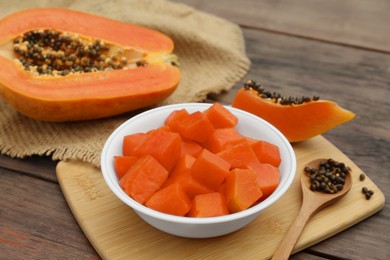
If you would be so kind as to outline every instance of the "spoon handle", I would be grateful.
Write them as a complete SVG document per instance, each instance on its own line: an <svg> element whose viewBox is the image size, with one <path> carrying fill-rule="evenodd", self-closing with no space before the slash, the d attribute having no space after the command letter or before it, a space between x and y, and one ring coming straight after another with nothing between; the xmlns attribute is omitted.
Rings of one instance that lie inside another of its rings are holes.
<svg viewBox="0 0 390 260"><path fill-rule="evenodd" d="M290 228L280 244L273 255L272 260L279 260L288 259L300 235L301 234L306 223L313 214L314 210L309 206L304 202L295 220L292 224Z"/></svg>

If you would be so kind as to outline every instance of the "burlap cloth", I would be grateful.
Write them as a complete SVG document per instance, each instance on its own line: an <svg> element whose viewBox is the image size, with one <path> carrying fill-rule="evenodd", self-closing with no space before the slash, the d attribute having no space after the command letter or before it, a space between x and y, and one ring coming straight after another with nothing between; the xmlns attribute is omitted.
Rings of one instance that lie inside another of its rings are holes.
<svg viewBox="0 0 390 260"><path fill-rule="evenodd" d="M163 0L104 0L84 1L60 0L56 1L46 0L19 0L17 1L0 1L0 17L22 9L34 7L62 7L84 11L108 17L157 29L168 35L174 40L176 53L179 59L182 75L182 79L177 90L164 104L202 101L209 92L219 93L223 90L228 90L245 75L250 65L249 61L245 54L245 47L241 30L237 25L217 17L196 10L188 6ZM34 155L49 155L55 160L79 159L100 166L100 154L105 141L114 129L130 117L131 113L111 118L99 120L69 123L51 123L36 121L22 116L6 103L0 99L0 153L15 157L24 157Z"/></svg>

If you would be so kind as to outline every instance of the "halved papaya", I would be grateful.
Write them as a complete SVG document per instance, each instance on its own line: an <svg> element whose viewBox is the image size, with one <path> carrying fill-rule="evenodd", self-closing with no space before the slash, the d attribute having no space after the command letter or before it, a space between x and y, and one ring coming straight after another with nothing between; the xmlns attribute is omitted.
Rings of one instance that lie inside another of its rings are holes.
<svg viewBox="0 0 390 260"><path fill-rule="evenodd" d="M37 8L14 13L0 20L0 95L21 113L35 119L47 121L69 121L84 120L107 117L156 104L164 100L174 92L180 80L180 70L176 67L177 59L173 53L174 43L169 37L155 30L77 11L57 8Z"/></svg>
<svg viewBox="0 0 390 260"><path fill-rule="evenodd" d="M341 124L351 120L355 117L355 114L341 107L335 102L327 100L320 100L318 97L284 98L279 94L266 91L259 85L250 80L237 93L233 101L232 106L246 111L258 116L272 124L282 132L290 142L295 142L302 141L321 134Z"/></svg>

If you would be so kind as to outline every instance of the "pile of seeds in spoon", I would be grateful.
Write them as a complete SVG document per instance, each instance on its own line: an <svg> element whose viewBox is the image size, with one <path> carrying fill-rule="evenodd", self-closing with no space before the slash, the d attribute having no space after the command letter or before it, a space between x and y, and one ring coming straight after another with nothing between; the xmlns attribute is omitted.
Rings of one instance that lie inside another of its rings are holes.
<svg viewBox="0 0 390 260"><path fill-rule="evenodd" d="M123 49L117 47L113 48L109 45L99 40L89 39L85 39L75 34L50 30L32 30L14 39L13 44L13 49L16 59L21 63L25 70L29 71L37 75L43 75L64 76L71 73L84 73L97 71L123 69L128 63L127 59L123 55ZM142 66L142 63L137 64L137 66ZM114 54L112 50L115 49Z"/></svg>
<svg viewBox="0 0 390 260"><path fill-rule="evenodd" d="M345 164L341 162L337 162L330 158L326 160L320 162L319 167L315 168L305 167L304 172L309 176L310 180L310 189L314 191L318 191L326 193L330 193L332 194L337 192L343 189L345 183L345 179L347 175L351 171L349 167L345 166Z"/></svg>
<svg viewBox="0 0 390 260"><path fill-rule="evenodd" d="M283 97L280 93L267 91L261 84L257 84L254 80L249 80L244 84L244 88L248 90L251 89L256 91L261 98L269 99L276 103L278 103L282 105L297 105L312 101L316 101L320 99L318 96L314 96L311 98L306 96L298 97Z"/></svg>

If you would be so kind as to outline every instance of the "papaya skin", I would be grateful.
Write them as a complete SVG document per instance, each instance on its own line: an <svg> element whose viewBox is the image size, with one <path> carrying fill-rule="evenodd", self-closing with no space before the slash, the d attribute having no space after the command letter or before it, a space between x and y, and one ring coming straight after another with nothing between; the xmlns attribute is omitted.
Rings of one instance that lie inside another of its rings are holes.
<svg viewBox="0 0 390 260"><path fill-rule="evenodd" d="M256 91L252 89L247 89L241 88L237 93L233 101L232 106L251 113L269 122L285 135L290 142L299 142L324 133L329 130L354 118L355 114L341 107L335 102L327 100L315 100L301 104L287 105L283 105L276 103L271 100L259 97Z"/></svg>
<svg viewBox="0 0 390 260"><path fill-rule="evenodd" d="M57 8L40 8L19 12L0 20L0 96L22 114L33 119L45 121L58 122L88 120L113 116L134 110L158 104L170 96L176 89L180 80L180 70L171 64L171 57L174 46L173 41L167 36L159 32L146 28L117 21L81 12ZM146 66L134 66L128 69L99 71L93 72L69 74L65 76L37 76L23 69L19 64L15 62L7 46L16 36L37 28L42 29L50 29L78 34L83 37L102 40L113 45L142 54L148 62Z"/></svg>

